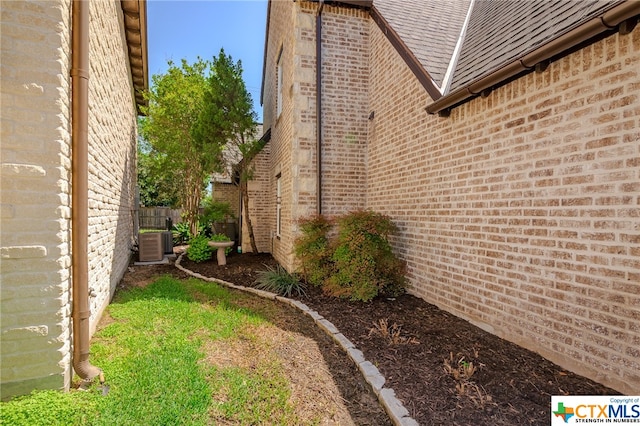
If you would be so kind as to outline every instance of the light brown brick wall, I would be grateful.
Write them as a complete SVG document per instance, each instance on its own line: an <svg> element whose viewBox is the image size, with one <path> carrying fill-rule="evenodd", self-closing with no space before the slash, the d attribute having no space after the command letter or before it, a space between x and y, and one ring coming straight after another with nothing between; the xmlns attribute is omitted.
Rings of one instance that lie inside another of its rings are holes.
<svg viewBox="0 0 640 426"><path fill-rule="evenodd" d="M376 112L369 128L367 207L390 215L402 230L393 243L397 253L407 261L411 292L495 334L537 352L568 369L587 376L628 394L640 389L640 142L640 26L631 35L614 35L552 63L546 71L525 76L493 91L487 98L477 98L453 110L449 118L428 115L424 109L431 100L376 25L371 23L370 109Z"/></svg>
<svg viewBox="0 0 640 426"><path fill-rule="evenodd" d="M71 62L71 2L67 0L6 2L2 3L2 58L1 62L2 124L1 237L2 251L1 274L2 397L25 393L35 388L68 388L71 380L71 294L71 134L70 72ZM136 120L119 2L91 2L89 97L89 222L89 284L96 296L91 299L91 323L94 328L128 263L132 238L132 220L136 130Z"/></svg>
<svg viewBox="0 0 640 426"><path fill-rule="evenodd" d="M137 132L137 114L133 96L132 82L129 75L128 50L125 39L123 13L119 2L97 1L90 4L90 23L89 140L89 285L97 296L90 299L91 314L91 331L95 329L103 310L109 303L117 285L128 266L134 241L134 197L137 180L135 171Z"/></svg>
<svg viewBox="0 0 640 426"><path fill-rule="evenodd" d="M295 200L293 190L293 175L295 171L292 164L292 158L295 148L293 137L293 90L299 91L300 84L294 80L294 70L296 54L294 50L294 31L293 26L297 19L295 14L298 5L292 2L272 1L270 5L270 23L266 56L263 101L263 126L265 130L271 128L272 132L270 153L269 178L271 182L267 197L272 197L275 201L275 181L277 175L281 175L282 187L282 220L283 226L281 238L275 238L275 207L272 213L273 218L269 232L273 236L272 247L272 254L283 266L288 267L292 264L291 245L293 228L292 211ZM283 99L282 112L280 116L276 117L277 79L277 58L282 51L281 63L283 67Z"/></svg>
<svg viewBox="0 0 640 426"><path fill-rule="evenodd" d="M323 9L322 18L322 193L322 213L330 216L365 207L366 170L366 150L368 123L368 108L369 58L367 48L369 41L369 21L367 12L356 9L333 7L329 6Z"/></svg>
<svg viewBox="0 0 640 426"><path fill-rule="evenodd" d="M70 162L70 82L68 77L70 66L70 1L2 2L1 110L2 132L1 152L2 170L0 197L2 209L0 242L2 246L1 275L1 380L2 398L30 392L34 388L64 388L71 380L69 345L70 331L70 307L66 305L70 297L70 198L69 194Z"/></svg>
<svg viewBox="0 0 640 426"><path fill-rule="evenodd" d="M240 202L239 187L232 183L214 182L212 186L212 197L214 201L229 203L233 213L237 217L239 217L239 210Z"/></svg>
<svg viewBox="0 0 640 426"><path fill-rule="evenodd" d="M256 244L258 251L268 253L272 252L273 235L275 230L275 194L273 190L274 183L270 167L270 154L271 144L267 143L262 150L253 161L252 166L254 169L254 178L248 183L249 197L249 208L254 234ZM241 243L243 252L252 251L248 232L245 219L243 216L242 242Z"/></svg>
<svg viewBox="0 0 640 426"><path fill-rule="evenodd" d="M271 245L275 258L290 270L294 268L293 241L297 232L297 220L317 212L316 123L316 22L317 4L310 2L275 2L271 3L271 18L265 78L264 105L264 129L272 128L270 176L270 192L273 197L271 227L275 234L275 183L277 174L282 176L282 218L283 226L281 238L274 238ZM365 13L354 9L325 6L323 12L323 115L323 168L322 176L323 213L333 214L364 207L367 121L368 53L366 49L369 33L368 17ZM283 85L283 113L276 120L276 59L282 45L283 51L284 80Z"/></svg>

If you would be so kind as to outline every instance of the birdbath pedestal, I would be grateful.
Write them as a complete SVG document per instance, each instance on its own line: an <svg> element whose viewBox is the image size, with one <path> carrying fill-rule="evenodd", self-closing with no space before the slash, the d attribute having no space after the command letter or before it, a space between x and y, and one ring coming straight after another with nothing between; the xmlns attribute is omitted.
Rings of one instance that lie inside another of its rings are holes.
<svg viewBox="0 0 640 426"><path fill-rule="evenodd" d="M208 245L217 249L217 259L218 265L226 265L226 248L232 247L234 245L234 241L208 241Z"/></svg>

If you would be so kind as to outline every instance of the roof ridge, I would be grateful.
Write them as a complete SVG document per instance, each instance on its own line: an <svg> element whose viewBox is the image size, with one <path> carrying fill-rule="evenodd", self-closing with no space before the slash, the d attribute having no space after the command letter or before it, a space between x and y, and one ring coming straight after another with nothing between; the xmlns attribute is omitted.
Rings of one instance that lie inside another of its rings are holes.
<svg viewBox="0 0 640 426"><path fill-rule="evenodd" d="M467 14L462 25L456 46L453 50L449 64L442 80L442 85L439 87L441 95L446 96L451 89L451 84L453 81L453 75L456 69L464 41L467 34L467 28L471 19L471 15L476 0L471 0L469 3L469 9L467 10Z"/></svg>
<svg viewBox="0 0 640 426"><path fill-rule="evenodd" d="M471 16L476 0L470 0L469 7L457 41L448 66L443 79L442 84L439 88L441 94L444 96L449 93L453 79L454 72L455 72L460 54L462 50Z"/></svg>

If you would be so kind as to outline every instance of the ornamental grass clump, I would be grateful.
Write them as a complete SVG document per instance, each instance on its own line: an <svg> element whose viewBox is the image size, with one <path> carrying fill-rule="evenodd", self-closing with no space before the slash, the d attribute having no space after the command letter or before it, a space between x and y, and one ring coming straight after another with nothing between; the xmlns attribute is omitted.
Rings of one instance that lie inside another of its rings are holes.
<svg viewBox="0 0 640 426"><path fill-rule="evenodd" d="M277 268L268 268L267 270L259 272L256 280L256 284L255 288L268 291L287 297L294 295L302 296L306 295L305 288L305 284L300 281L296 274L291 274L278 264Z"/></svg>

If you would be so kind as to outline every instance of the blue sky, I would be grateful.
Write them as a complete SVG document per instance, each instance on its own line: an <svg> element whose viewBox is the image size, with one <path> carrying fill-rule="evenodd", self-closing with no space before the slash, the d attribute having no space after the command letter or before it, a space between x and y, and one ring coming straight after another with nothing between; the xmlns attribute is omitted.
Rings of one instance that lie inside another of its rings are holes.
<svg viewBox="0 0 640 426"><path fill-rule="evenodd" d="M147 18L149 75L165 73L167 66L167 60L172 60L178 64L183 58L192 64L198 56L209 60L218 54L221 48L235 60L242 60L243 76L248 90L251 94L254 102L254 109L262 122L262 109L260 105L260 91L262 75L267 0L207 0L193 1L171 0L147 0Z"/></svg>

